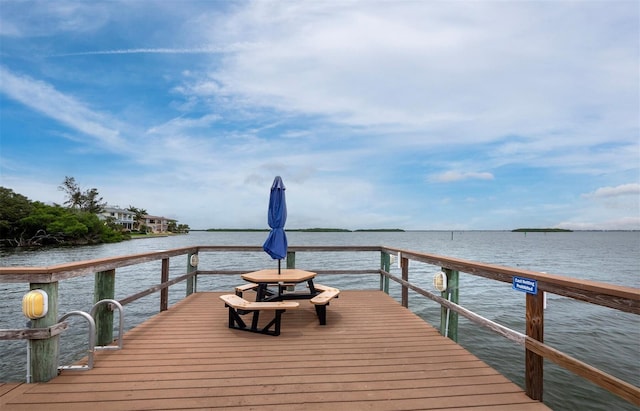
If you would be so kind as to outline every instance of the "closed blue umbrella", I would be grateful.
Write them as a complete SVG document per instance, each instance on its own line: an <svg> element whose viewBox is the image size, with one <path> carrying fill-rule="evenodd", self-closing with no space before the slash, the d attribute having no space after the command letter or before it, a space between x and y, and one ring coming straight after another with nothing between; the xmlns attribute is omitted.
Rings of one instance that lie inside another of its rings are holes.
<svg viewBox="0 0 640 411"><path fill-rule="evenodd" d="M285 195L285 187L280 176L276 176L271 187L268 212L268 223L271 230L263 246L263 250L269 254L274 259L278 259L278 271L280 274L280 260L286 257L288 244L284 227L286 222L287 214Z"/></svg>

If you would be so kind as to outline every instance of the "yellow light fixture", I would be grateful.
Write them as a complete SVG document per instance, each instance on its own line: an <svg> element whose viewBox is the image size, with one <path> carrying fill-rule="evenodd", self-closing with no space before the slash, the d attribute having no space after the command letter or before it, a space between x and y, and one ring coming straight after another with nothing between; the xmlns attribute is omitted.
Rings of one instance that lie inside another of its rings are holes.
<svg viewBox="0 0 640 411"><path fill-rule="evenodd" d="M24 295L22 302L22 309L23 313L27 318L32 319L37 319L46 316L48 309L48 294L44 290L36 289L31 291Z"/></svg>
<svg viewBox="0 0 640 411"><path fill-rule="evenodd" d="M433 278L433 285L435 289L441 292L443 292L447 290L447 277L445 273L441 271L437 273L436 273Z"/></svg>

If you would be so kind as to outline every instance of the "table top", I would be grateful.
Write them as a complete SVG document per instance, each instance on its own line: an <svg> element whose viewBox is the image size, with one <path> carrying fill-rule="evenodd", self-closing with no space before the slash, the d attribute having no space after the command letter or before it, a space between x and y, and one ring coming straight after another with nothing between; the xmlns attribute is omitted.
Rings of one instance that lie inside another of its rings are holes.
<svg viewBox="0 0 640 411"><path fill-rule="evenodd" d="M298 269L282 269L280 273L278 273L278 269L265 269L240 275L244 280L256 283L268 283L289 282L296 283L306 281L314 278L317 273Z"/></svg>

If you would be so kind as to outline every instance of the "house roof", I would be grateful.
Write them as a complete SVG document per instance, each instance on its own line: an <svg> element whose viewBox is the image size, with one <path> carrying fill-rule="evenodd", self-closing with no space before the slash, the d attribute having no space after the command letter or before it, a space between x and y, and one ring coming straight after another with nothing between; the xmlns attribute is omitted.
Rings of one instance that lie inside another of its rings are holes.
<svg viewBox="0 0 640 411"><path fill-rule="evenodd" d="M165 217L161 216L146 215L142 218L149 219L154 219L172 221L178 221L178 220Z"/></svg>
<svg viewBox="0 0 640 411"><path fill-rule="evenodd" d="M136 214L129 210L123 209L116 207L105 207L104 210L104 212L118 212L123 213Z"/></svg>

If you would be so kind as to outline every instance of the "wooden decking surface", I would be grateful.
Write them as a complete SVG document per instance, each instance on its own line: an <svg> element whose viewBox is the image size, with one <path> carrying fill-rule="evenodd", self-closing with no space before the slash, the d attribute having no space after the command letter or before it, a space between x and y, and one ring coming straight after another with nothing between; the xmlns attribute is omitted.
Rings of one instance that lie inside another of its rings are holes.
<svg viewBox="0 0 640 411"><path fill-rule="evenodd" d="M345 291L328 306L327 326L319 326L312 304L302 300L300 309L288 311L283 315L282 334L276 337L229 329L227 311L217 293L196 293L125 334L123 351L101 351L96 354L94 370L86 371L66 371L48 383L24 384L0 384L0 410L7 410L166 410L170 409L351 410L549 410L544 404L529 399L521 389L457 344L439 335L437 331L384 293L377 291Z"/></svg>

